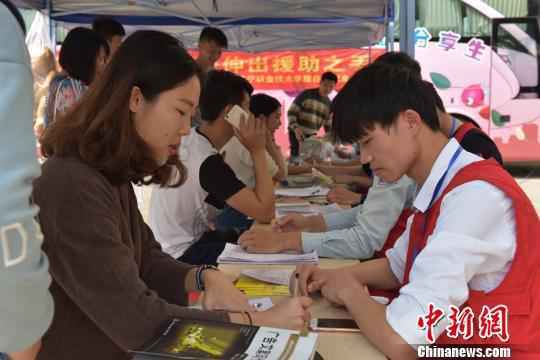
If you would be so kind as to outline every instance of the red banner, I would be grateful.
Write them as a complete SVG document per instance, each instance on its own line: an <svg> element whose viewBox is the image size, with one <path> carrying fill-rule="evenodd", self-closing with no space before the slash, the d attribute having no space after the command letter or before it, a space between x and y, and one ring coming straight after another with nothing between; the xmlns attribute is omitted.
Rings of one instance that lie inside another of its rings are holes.
<svg viewBox="0 0 540 360"><path fill-rule="evenodd" d="M234 52L225 52L216 65L217 68L224 69L238 74L244 77L258 90L284 90L297 91L318 86L322 73L332 70L338 77L337 89L341 88L356 71L373 61L379 56L384 53L384 49L330 49L328 50L284 51L277 51L256 53ZM192 56L196 57L196 52L192 52Z"/></svg>

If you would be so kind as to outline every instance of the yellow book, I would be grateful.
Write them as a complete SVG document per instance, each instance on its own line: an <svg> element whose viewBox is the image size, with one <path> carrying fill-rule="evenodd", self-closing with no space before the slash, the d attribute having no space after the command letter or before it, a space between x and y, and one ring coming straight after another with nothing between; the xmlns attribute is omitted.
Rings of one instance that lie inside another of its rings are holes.
<svg viewBox="0 0 540 360"><path fill-rule="evenodd" d="M288 286L284 285L278 285L265 282L257 280L247 276L241 275L238 279L235 284L237 288L243 292L248 296L289 296L290 294Z"/></svg>

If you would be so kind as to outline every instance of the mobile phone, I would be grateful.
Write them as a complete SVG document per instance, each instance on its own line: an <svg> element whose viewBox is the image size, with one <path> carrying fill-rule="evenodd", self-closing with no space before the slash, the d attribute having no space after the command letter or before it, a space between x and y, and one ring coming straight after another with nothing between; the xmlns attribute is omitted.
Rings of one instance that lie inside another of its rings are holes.
<svg viewBox="0 0 540 360"><path fill-rule="evenodd" d="M249 114L243 109L239 106L238 105L234 105L230 111L226 114L225 119L233 126L238 129L240 126L240 122L242 117L245 117L246 121L249 117Z"/></svg>
<svg viewBox="0 0 540 360"><path fill-rule="evenodd" d="M341 332L361 332L356 323L353 319L341 319L319 318L315 318L310 321L310 326L311 330L316 331Z"/></svg>

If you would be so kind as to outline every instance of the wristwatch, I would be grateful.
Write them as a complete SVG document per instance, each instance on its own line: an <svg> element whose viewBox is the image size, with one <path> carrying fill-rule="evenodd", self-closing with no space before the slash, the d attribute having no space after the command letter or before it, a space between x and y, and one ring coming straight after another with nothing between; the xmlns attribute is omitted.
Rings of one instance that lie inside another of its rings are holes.
<svg viewBox="0 0 540 360"><path fill-rule="evenodd" d="M206 270L210 270L219 271L217 267L212 265L208 265L206 264L198 267L195 274L195 278L197 290L201 291L205 291L205 286L202 274Z"/></svg>

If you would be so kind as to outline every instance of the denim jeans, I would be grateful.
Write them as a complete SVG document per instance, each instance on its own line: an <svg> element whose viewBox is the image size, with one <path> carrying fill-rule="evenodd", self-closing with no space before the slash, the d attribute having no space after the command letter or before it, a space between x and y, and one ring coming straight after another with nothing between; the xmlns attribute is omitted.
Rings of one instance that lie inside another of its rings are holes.
<svg viewBox="0 0 540 360"><path fill-rule="evenodd" d="M238 235L242 234L242 233L250 228L253 222L253 220L248 219L244 214L231 207L227 206L217 215L216 222L216 230L224 231L228 231L232 229L236 231Z"/></svg>
<svg viewBox="0 0 540 360"><path fill-rule="evenodd" d="M193 265L200 265L204 264L217 265L217 259L224 249L227 243L237 244L238 234L233 228L227 231L221 231L217 230L204 233L201 238L189 247L182 256L176 260Z"/></svg>

